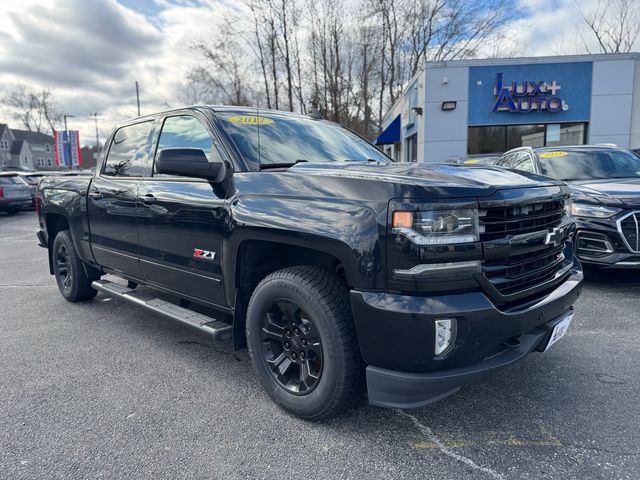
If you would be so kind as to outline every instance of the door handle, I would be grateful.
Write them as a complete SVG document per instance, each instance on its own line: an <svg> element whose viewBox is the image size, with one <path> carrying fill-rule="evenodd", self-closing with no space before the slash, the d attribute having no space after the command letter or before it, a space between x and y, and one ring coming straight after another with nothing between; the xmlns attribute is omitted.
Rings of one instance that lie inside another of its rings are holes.
<svg viewBox="0 0 640 480"><path fill-rule="evenodd" d="M92 191L88 193L88 194L90 198L98 200L103 198L103 194L101 192L97 191Z"/></svg>
<svg viewBox="0 0 640 480"><path fill-rule="evenodd" d="M142 198L143 203L147 204L156 203L157 200L155 196L151 194L145 194Z"/></svg>

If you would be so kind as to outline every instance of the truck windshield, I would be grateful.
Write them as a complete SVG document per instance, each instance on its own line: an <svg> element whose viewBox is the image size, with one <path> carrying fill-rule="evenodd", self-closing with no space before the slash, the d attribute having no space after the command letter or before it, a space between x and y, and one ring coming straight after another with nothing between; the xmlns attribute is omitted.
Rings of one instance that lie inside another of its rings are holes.
<svg viewBox="0 0 640 480"><path fill-rule="evenodd" d="M300 162L332 162L371 161L387 163L391 160L375 147L357 135L334 123L322 120L271 113L261 113L256 115L234 112L218 112L217 116L221 119L225 129L246 161L258 163L263 167L274 166L290 166Z"/></svg>
<svg viewBox="0 0 640 480"><path fill-rule="evenodd" d="M640 178L640 158L628 151L620 149L600 149L588 148L581 149L564 149L539 151L537 154L540 161L541 173L550 177L564 181L621 178Z"/></svg>

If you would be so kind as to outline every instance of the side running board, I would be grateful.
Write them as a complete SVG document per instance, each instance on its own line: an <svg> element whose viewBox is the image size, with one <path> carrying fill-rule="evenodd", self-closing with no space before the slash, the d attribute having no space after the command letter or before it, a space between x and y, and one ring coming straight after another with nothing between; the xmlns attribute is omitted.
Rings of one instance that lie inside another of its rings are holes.
<svg viewBox="0 0 640 480"><path fill-rule="evenodd" d="M92 287L97 290L111 296L125 300L138 305L148 310L165 316L208 335L214 339L221 341L230 339L232 336L232 326L223 322L182 307L178 306L166 301L106 280L97 280L92 282Z"/></svg>

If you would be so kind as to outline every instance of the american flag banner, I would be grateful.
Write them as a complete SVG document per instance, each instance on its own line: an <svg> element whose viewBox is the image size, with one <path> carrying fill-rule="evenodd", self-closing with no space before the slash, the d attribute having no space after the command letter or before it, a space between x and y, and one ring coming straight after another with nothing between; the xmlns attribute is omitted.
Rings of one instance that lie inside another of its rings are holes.
<svg viewBox="0 0 640 480"><path fill-rule="evenodd" d="M54 131L54 139L55 157L56 167L65 166L68 164L66 160L67 155L66 142L66 132L62 131Z"/></svg>
<svg viewBox="0 0 640 480"><path fill-rule="evenodd" d="M63 131L54 131L54 140L56 164L57 167L64 166L70 167L72 166L77 167L82 165L82 161L79 138L79 132L75 130L68 131L69 137L67 143L67 132Z"/></svg>
<svg viewBox="0 0 640 480"><path fill-rule="evenodd" d="M75 130L69 130L69 143L70 141L69 149L71 157L71 165L78 168L82 163L79 138L79 131Z"/></svg>

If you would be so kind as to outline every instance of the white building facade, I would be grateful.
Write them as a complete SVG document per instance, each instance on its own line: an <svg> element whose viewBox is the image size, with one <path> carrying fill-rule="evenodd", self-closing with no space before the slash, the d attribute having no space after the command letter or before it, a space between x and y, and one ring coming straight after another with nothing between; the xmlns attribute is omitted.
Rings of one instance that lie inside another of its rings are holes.
<svg viewBox="0 0 640 480"><path fill-rule="evenodd" d="M610 55L591 55L455 61L430 63L410 81L402 96L385 117L383 131L375 142L396 161L442 162L451 157L478 154L500 153L519 146L544 146L604 143L613 143L626 148L640 149L640 53Z"/></svg>

